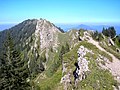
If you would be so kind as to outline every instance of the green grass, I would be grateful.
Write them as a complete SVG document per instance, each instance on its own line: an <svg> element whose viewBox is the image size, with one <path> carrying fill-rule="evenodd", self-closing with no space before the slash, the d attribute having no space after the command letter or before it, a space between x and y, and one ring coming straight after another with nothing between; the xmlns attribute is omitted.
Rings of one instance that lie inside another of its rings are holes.
<svg viewBox="0 0 120 90"><path fill-rule="evenodd" d="M63 46L67 43L72 46L73 45L77 42L78 42L78 37L76 37L76 32L78 32L78 30L73 29L68 32L64 33L58 33L58 40L60 44L60 46L64 45ZM73 41L73 37L74 35L75 39Z"/></svg>
<svg viewBox="0 0 120 90"><path fill-rule="evenodd" d="M74 63L77 62L77 57L78 59L77 52L78 48L82 45L86 48L93 51L94 54L88 53L86 55L87 59L89 62L89 66L90 72L86 72L87 78L78 83L78 88L75 89L78 90L113 90L113 89L112 85L117 86L117 82L113 79L113 77L109 71L101 69L96 61L97 58L99 54L103 56L109 58L107 59L112 60L112 58L104 52L99 50L97 47L92 44L85 41L82 41L67 53L63 55L63 62L67 63L66 64L67 71L63 74L67 74L70 70L72 70L71 75L72 86L74 86L74 81L73 72L75 69ZM60 81L62 77L62 66L57 66L56 70L52 69L56 67L53 66L55 65L59 62L57 62L58 58L58 54L53 52L50 52L49 55L49 61L47 63L47 70L46 70L42 73L46 75L45 79L40 77L36 83L35 81L35 84L36 90L63 90L63 86L60 83ZM38 81L40 82L39 84L37 83Z"/></svg>
<svg viewBox="0 0 120 90"><path fill-rule="evenodd" d="M75 69L74 63L77 62L77 51L80 45L82 45L86 48L88 48L88 49L93 51L94 54L88 53L86 55L87 59L89 62L89 66L90 72L86 73L87 74L87 78L78 83L78 88L75 89L78 90L113 90L113 86L112 88L113 85L117 86L117 82L114 79L112 75L109 71L101 69L100 68L97 62L96 61L97 58L100 53L101 55L106 57L111 60L112 58L104 52L99 50L97 47L91 44L84 41L82 42L81 42L77 45L69 52L65 54L63 58L64 62L67 62L67 67L68 71L65 74L72 69L73 72ZM72 85L74 82L74 78L72 75L71 80L72 78Z"/></svg>
<svg viewBox="0 0 120 90"><path fill-rule="evenodd" d="M58 33L58 40L61 46L64 45L65 45L66 42L69 42L69 34L67 33Z"/></svg>
<svg viewBox="0 0 120 90"><path fill-rule="evenodd" d="M60 62L58 57L58 53L55 53L49 52L49 56L48 60L46 64L47 67L44 73L45 73L47 77L50 77L56 72L60 65Z"/></svg>
<svg viewBox="0 0 120 90"><path fill-rule="evenodd" d="M100 43L100 46L103 48L107 51L113 54L116 58L120 59L120 54L115 51L114 48L116 47L110 48L113 46L109 47L104 45Z"/></svg>
<svg viewBox="0 0 120 90"><path fill-rule="evenodd" d="M84 32L87 30L81 29L80 30L80 36L83 37L84 36Z"/></svg>
<svg viewBox="0 0 120 90"><path fill-rule="evenodd" d="M107 51L113 54L116 58L120 59L120 55L116 50L116 48L119 48L119 45L116 44L118 44L115 40L115 45L114 46L110 45L112 46L108 46L108 37L104 37L106 38L100 43L98 44ZM104 44L105 42L105 46ZM104 43L103 44L103 42L104 42Z"/></svg>
<svg viewBox="0 0 120 90"><path fill-rule="evenodd" d="M90 43L88 43L84 41L83 42L79 44L79 46L82 45L90 50L92 50L95 55L96 53L97 57L99 54L107 58L111 61L112 61L112 59L109 55L104 52L99 50L96 46Z"/></svg>
<svg viewBox="0 0 120 90"><path fill-rule="evenodd" d="M93 58L88 60L90 61L89 65L90 73L87 73L87 78L83 80L80 82L79 81L78 87L79 89L77 90L81 89L82 90L113 90L113 86L112 88L113 85L117 86L117 83L114 79L112 75L108 70L100 69L98 66L98 65L95 60L96 57ZM88 58L90 58L89 56Z"/></svg>
<svg viewBox="0 0 120 90"><path fill-rule="evenodd" d="M115 43L118 47L119 49L120 47L120 43L118 39L115 39Z"/></svg>
<svg viewBox="0 0 120 90"><path fill-rule="evenodd" d="M113 87L111 86L115 85L116 87L117 83L113 78L110 72L106 70L98 69L97 66L93 68L92 68L91 72L88 76L87 74L87 78L78 83L80 84L78 86L79 89L77 90L81 89L82 90L113 90Z"/></svg>
<svg viewBox="0 0 120 90"><path fill-rule="evenodd" d="M61 68L59 68L57 72L51 77L49 78L44 79L46 80L42 80L38 86L39 86L40 90L53 90L55 87L60 81L62 76Z"/></svg>

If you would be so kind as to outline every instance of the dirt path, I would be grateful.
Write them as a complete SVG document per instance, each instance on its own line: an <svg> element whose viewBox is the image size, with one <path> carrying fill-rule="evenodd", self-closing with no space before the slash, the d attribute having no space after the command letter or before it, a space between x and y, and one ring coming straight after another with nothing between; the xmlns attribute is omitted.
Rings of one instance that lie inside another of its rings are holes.
<svg viewBox="0 0 120 90"><path fill-rule="evenodd" d="M118 82L120 83L120 60L117 58L112 54L108 52L103 48L101 47L97 41L94 41L91 37L90 40L88 42L93 44L94 45L99 49L102 51L103 51L112 57L113 62L112 62L108 64L107 62L106 67L108 70L109 68L109 70Z"/></svg>

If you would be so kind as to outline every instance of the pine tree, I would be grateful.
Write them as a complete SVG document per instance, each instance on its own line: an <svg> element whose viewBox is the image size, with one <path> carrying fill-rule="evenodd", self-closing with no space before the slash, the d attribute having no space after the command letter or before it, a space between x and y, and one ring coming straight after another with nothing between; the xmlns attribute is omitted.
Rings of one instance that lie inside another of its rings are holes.
<svg viewBox="0 0 120 90"><path fill-rule="evenodd" d="M60 52L62 56L64 53L65 55L65 47L63 45Z"/></svg>
<svg viewBox="0 0 120 90"><path fill-rule="evenodd" d="M108 28L109 32L109 37L114 38L116 34L115 28L114 27L110 27Z"/></svg>
<svg viewBox="0 0 120 90"><path fill-rule="evenodd" d="M1 60L2 61L1 65L2 63L0 70L1 68L1 70L0 74L1 72L0 79L1 79L0 82L0 89L5 90L24 90L28 89L28 83L26 82L26 78L27 78L29 73L27 65L25 65L25 61L21 59L21 55L20 52L19 52L14 48L14 44L12 39L10 35L10 34L9 32L7 39L5 43L5 49L3 57Z"/></svg>
<svg viewBox="0 0 120 90"><path fill-rule="evenodd" d="M65 53L69 52L70 50L69 51L69 46L67 42L65 48Z"/></svg>
<svg viewBox="0 0 120 90"><path fill-rule="evenodd" d="M107 32L109 32L107 28L105 30L104 26L102 31L103 35L108 36L109 36L109 33Z"/></svg>
<svg viewBox="0 0 120 90"><path fill-rule="evenodd" d="M116 32L114 27L109 27L108 29L104 29L104 27L102 31L103 35L104 35L108 37L114 38L116 36Z"/></svg>
<svg viewBox="0 0 120 90"><path fill-rule="evenodd" d="M2 60L1 58L2 63L1 68L1 76L0 74L1 78L1 82L0 80L1 84L0 82L0 88L5 90L8 89L8 90L11 89L12 81L11 76L12 78L12 68L11 70L12 66L11 64L12 62L11 63L12 57L13 47L13 43L9 34L8 33L7 41L6 39L5 46L4 51L5 49L3 56Z"/></svg>
<svg viewBox="0 0 120 90"><path fill-rule="evenodd" d="M59 59L62 63L63 56L61 55L65 54L65 50L64 46L62 46L59 53Z"/></svg>
<svg viewBox="0 0 120 90"><path fill-rule="evenodd" d="M97 30L92 34L93 39L97 40L98 38L98 36L99 34Z"/></svg>

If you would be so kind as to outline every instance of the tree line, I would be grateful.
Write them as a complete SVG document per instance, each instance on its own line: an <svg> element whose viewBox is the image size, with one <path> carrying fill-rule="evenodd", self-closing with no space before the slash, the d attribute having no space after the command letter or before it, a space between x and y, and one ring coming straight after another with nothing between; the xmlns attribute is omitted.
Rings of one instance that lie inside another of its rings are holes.
<svg viewBox="0 0 120 90"><path fill-rule="evenodd" d="M113 38L116 36L116 31L114 27L108 27L108 28L105 28L103 26L102 33L100 33L98 31L96 31L92 34L93 39L97 40L97 41L101 41L103 39L103 35L108 37ZM104 34L102 35L102 34Z"/></svg>
<svg viewBox="0 0 120 90"><path fill-rule="evenodd" d="M32 67L28 67L28 59L25 55L24 56L20 50L19 51L17 46L16 48L16 46L13 39L10 34L9 32L7 36L7 37L4 43L4 49L0 58L0 90L30 90L31 86L30 85L30 80L33 73L34 75L34 73L31 68ZM57 63L54 66L53 64L54 68L58 68L61 64L62 63L63 55L64 54L68 52L69 52L69 46L67 42L65 45L66 46L62 46L59 52ZM34 70L35 68L35 72L42 72L40 71L36 71L39 70L43 70L45 69L41 67L45 67L41 65L41 62L40 65L37 64L35 59L33 58L32 62L30 64L33 68ZM42 56L38 58L40 59L40 60L44 62L46 61L45 55ZM51 51L53 51L52 49Z"/></svg>
<svg viewBox="0 0 120 90"><path fill-rule="evenodd" d="M29 87L29 82L28 84L27 79L29 75L29 71L28 66L25 61L25 60L21 58L21 52L15 48L15 46L12 38L10 34L11 33L8 33L7 38L4 44L4 51L0 59L0 90L27 90L31 87Z"/></svg>

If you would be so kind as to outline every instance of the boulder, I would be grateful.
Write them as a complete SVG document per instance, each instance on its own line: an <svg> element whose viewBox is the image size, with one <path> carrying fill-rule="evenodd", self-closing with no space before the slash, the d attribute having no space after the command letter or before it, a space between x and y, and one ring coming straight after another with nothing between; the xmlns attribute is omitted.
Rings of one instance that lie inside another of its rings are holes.
<svg viewBox="0 0 120 90"><path fill-rule="evenodd" d="M77 81L81 80L80 81L86 78L86 74L85 74L88 70L89 72L88 62L86 58L85 57L86 53L91 52L93 52L89 50L83 46L80 46L80 47L77 52L78 56L78 60L76 61L79 61L75 64L76 68L73 73L75 82L76 84L76 80Z"/></svg>
<svg viewBox="0 0 120 90"><path fill-rule="evenodd" d="M116 50L119 54L120 53L120 49L118 48L116 48Z"/></svg>
<svg viewBox="0 0 120 90"><path fill-rule="evenodd" d="M111 38L108 38L108 43L109 47L110 45L114 46L115 44Z"/></svg>

